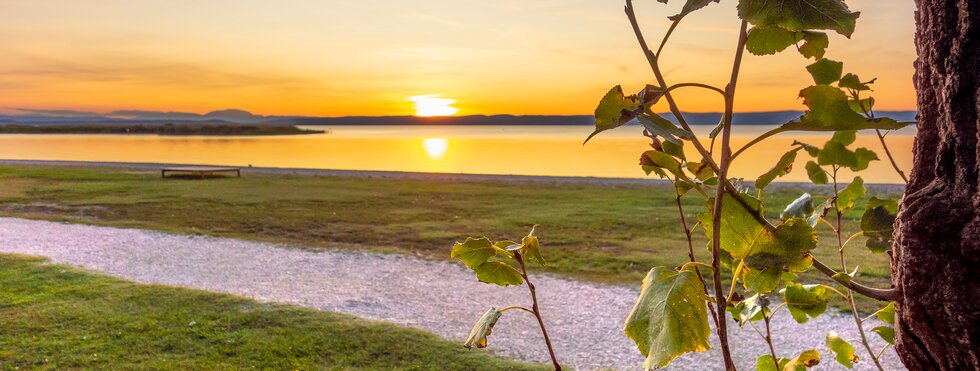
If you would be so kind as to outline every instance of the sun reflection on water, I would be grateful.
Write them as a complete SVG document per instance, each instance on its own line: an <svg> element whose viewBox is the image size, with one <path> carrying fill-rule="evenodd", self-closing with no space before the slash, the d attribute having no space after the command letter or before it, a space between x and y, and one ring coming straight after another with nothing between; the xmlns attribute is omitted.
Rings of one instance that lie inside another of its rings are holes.
<svg viewBox="0 0 980 371"><path fill-rule="evenodd" d="M443 138L428 138L423 141L423 146L426 152L430 158L437 160L442 159L448 149L448 141Z"/></svg>

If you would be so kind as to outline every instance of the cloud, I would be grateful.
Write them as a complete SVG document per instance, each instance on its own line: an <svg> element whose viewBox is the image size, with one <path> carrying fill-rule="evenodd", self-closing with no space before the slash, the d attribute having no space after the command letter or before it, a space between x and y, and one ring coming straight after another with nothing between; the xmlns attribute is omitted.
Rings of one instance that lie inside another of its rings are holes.
<svg viewBox="0 0 980 371"><path fill-rule="evenodd" d="M103 115L98 113L74 110L46 109L18 108L13 108L12 111L29 114L45 116L70 118L85 117L102 117Z"/></svg>
<svg viewBox="0 0 980 371"><path fill-rule="evenodd" d="M60 59L21 55L13 59L20 60L19 64L1 67L0 73L5 76L4 80L26 82L32 85L41 85L53 82L80 82L154 86L163 86L200 89L265 89L274 88L278 91L319 91L328 90L317 81L309 78L258 70L237 71L229 69L219 69L201 63L164 57L159 58L127 54L115 55L91 55L67 59Z"/></svg>

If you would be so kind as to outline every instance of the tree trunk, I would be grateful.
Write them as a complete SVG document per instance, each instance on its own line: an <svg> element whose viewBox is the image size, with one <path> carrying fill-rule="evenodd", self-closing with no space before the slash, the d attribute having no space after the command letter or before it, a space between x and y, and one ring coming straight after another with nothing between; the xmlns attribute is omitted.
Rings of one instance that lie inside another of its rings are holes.
<svg viewBox="0 0 980 371"><path fill-rule="evenodd" d="M980 370L980 234L980 197L978 179L980 172L980 149L978 145L980 98L980 0L916 0L916 43L918 55L914 80L917 92L918 112L918 133L914 149L914 162L909 183L898 218L892 268L893 282L903 292L898 308L895 348L904 363L910 370Z"/></svg>

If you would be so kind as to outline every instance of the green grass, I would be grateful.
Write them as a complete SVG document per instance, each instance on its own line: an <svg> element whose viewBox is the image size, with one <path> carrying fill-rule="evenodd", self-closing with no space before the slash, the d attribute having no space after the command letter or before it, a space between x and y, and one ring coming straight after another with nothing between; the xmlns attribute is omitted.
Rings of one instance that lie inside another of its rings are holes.
<svg viewBox="0 0 980 371"><path fill-rule="evenodd" d="M670 185L604 185L584 183L555 184L535 182L451 181L298 176L247 175L242 178L218 178L203 180L160 179L156 172L98 168L36 166L4 166L0 168L0 215L32 217L289 243L315 248L334 248L406 253L434 259L447 259L453 242L467 237L487 235L495 239L519 239L534 224L540 224L539 235L550 263L546 271L577 278L603 282L638 284L647 271L656 265L679 266L687 260L687 248ZM860 265L860 282L886 288L889 281L888 257L869 253L860 237L848 248L849 266ZM813 254L831 266L839 266L835 238L826 226L819 229L820 244ZM781 209L803 191L784 186L767 195L767 214L775 219ZM689 223L706 207L694 195L684 200ZM862 204L845 218L845 238L857 230ZM696 231L695 252L702 261L710 257L702 230ZM832 282L817 272L802 275L802 282ZM812 192L826 194L829 189L807 189Z"/></svg>
<svg viewBox="0 0 980 371"><path fill-rule="evenodd" d="M482 351L472 351L428 333L395 325L359 319L350 316L275 304L265 304L232 296L178 288L137 284L64 266L46 264L42 259L0 254L0 351L0 364L5 369L294 369L433 369L546 369L545 367L504 360Z"/></svg>

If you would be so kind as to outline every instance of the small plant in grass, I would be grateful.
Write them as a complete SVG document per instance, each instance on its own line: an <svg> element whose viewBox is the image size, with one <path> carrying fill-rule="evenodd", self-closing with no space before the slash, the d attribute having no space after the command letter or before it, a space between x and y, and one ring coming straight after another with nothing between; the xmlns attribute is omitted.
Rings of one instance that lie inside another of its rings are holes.
<svg viewBox="0 0 980 371"><path fill-rule="evenodd" d="M543 266L545 262L540 252L540 243L535 233L538 226L536 224L520 243L508 240L494 242L487 238L467 238L463 243L455 242L450 257L459 260L475 272L478 280L485 283L503 286L527 284L532 304L531 308L524 306L509 306L501 309L489 308L473 326L463 346L470 348L485 348L494 326L503 313L512 310L524 311L534 316L539 325L551 359L556 370L561 370L541 314L535 288L527 273L527 260L532 259Z"/></svg>

